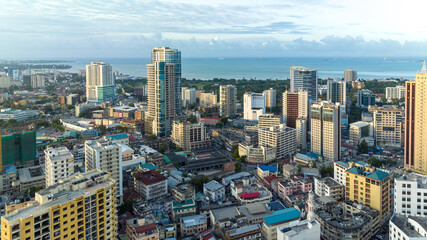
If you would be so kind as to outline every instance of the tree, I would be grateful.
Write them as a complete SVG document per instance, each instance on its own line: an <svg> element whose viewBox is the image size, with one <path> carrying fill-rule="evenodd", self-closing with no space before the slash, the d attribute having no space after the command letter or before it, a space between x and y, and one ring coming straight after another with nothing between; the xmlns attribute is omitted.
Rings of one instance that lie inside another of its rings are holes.
<svg viewBox="0 0 427 240"><path fill-rule="evenodd" d="M240 162L236 162L235 165L235 169L234 170L236 173L241 172L241 163Z"/></svg>
<svg viewBox="0 0 427 240"><path fill-rule="evenodd" d="M371 166L379 168L383 166L383 162L380 160L376 158L370 158L368 161L368 162Z"/></svg>
<svg viewBox="0 0 427 240"><path fill-rule="evenodd" d="M368 145L367 141L364 139L358 146L358 152L361 153L368 153L369 146Z"/></svg>
<svg viewBox="0 0 427 240"><path fill-rule="evenodd" d="M103 134L107 131L107 127L104 125L100 125L97 127L101 133L102 134Z"/></svg>
<svg viewBox="0 0 427 240"><path fill-rule="evenodd" d="M191 123L192 124L193 124L197 123L197 118L195 116L191 116L187 118L187 121Z"/></svg>
<svg viewBox="0 0 427 240"><path fill-rule="evenodd" d="M243 163L245 163L247 159L247 157L248 156L244 155L240 157L240 161Z"/></svg>
<svg viewBox="0 0 427 240"><path fill-rule="evenodd" d="M296 166L298 170L298 172L301 172L301 170L303 167L303 165L301 164L299 164Z"/></svg>
<svg viewBox="0 0 427 240"><path fill-rule="evenodd" d="M332 166L328 166L330 167L321 167L320 169L320 173L322 177L330 176L331 177L333 176L333 172L334 170Z"/></svg>
<svg viewBox="0 0 427 240"><path fill-rule="evenodd" d="M134 200L126 200L120 208L119 213L120 215L124 214L128 212L132 212Z"/></svg>
<svg viewBox="0 0 427 240"><path fill-rule="evenodd" d="M312 168L317 168L317 164L315 160L312 165Z"/></svg>
<svg viewBox="0 0 427 240"><path fill-rule="evenodd" d="M238 159L239 157L239 147L240 146L236 145L232 147L232 155L234 159Z"/></svg>
<svg viewBox="0 0 427 240"><path fill-rule="evenodd" d="M157 136L155 135L149 135L144 138L149 141L156 140L157 138Z"/></svg>
<svg viewBox="0 0 427 240"><path fill-rule="evenodd" d="M223 125L226 125L228 121L228 118L226 117L221 117L220 120L222 124L223 122Z"/></svg>
<svg viewBox="0 0 427 240"><path fill-rule="evenodd" d="M164 154L167 149L167 145L166 144L162 144L159 149L159 152L163 154L163 152Z"/></svg>
<svg viewBox="0 0 427 240"><path fill-rule="evenodd" d="M222 128L223 126L223 124L221 123L217 123L216 126L216 128Z"/></svg>
<svg viewBox="0 0 427 240"><path fill-rule="evenodd" d="M39 187L41 186L37 187L30 187L30 188L26 190L25 195L29 195L32 199L33 198L35 197L35 193L43 189L43 187Z"/></svg>

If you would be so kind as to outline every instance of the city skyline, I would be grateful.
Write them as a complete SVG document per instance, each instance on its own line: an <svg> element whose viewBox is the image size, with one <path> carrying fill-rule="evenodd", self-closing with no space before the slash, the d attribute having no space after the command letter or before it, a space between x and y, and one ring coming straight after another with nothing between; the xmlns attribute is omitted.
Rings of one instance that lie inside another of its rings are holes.
<svg viewBox="0 0 427 240"><path fill-rule="evenodd" d="M187 0L175 1L134 1L102 3L95 1L88 2L52 1L10 2L0 9L0 30L3 36L3 43L0 49L4 58L112 57L137 57L157 46L167 46L179 49L189 57L199 56L202 49L205 57L254 56L266 57L295 56L423 56L423 52L418 50L427 47L427 33L419 30L423 28L422 8L427 3L411 1L405 3L380 1L371 2L365 1L343 3L335 0L318 3L314 1L299 2L294 0L284 2L272 0L265 1L261 4L255 1L235 1L231 3L221 0L203 3Z"/></svg>

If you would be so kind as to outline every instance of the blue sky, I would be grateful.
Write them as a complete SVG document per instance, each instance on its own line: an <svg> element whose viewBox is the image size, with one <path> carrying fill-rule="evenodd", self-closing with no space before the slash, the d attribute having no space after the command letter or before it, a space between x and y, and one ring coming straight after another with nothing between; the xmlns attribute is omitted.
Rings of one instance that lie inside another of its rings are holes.
<svg viewBox="0 0 427 240"><path fill-rule="evenodd" d="M149 57L150 49L156 46L167 46L182 50L183 57L245 57L249 56L270 57L305 56L425 56L427 52L427 30L424 12L427 6L427 1L415 0L340 0L213 0L209 1L193 0L156 1L152 0L103 1L95 0L20 0L14 1L0 0L0 58L18 59L29 58L121 57Z"/></svg>

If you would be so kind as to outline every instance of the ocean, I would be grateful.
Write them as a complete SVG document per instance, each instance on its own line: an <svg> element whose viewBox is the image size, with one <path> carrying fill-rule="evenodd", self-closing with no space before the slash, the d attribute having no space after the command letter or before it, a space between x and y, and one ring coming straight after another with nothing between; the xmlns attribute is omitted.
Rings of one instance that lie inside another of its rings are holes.
<svg viewBox="0 0 427 240"><path fill-rule="evenodd" d="M275 79L289 79L289 70L291 66L302 66L318 70L319 77L323 79L328 78L343 78L343 73L345 69L353 69L357 70L359 79L380 79L393 78L414 79L416 73L420 71L422 66L423 58L351 58L315 57L309 58L305 57L281 58L252 58L182 58L182 77L189 79L199 79L208 80L213 78L256 79L262 80ZM145 65L150 62L150 58L105 58L103 59L64 59L71 61L66 63L72 66L70 71L75 72L80 69L85 69L85 65L93 61L103 61L113 65L113 71L118 71L123 74L138 77L146 77L146 69Z"/></svg>

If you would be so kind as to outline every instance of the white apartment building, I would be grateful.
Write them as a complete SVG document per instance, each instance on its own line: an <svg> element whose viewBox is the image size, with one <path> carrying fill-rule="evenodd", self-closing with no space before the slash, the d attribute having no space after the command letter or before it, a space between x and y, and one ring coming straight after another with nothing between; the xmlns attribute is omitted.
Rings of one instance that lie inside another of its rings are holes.
<svg viewBox="0 0 427 240"><path fill-rule="evenodd" d="M243 95L244 120L258 120L259 116L265 113L265 96L264 94L248 92Z"/></svg>
<svg viewBox="0 0 427 240"><path fill-rule="evenodd" d="M247 156L246 162L257 163L267 163L272 161L276 159L276 149L275 147L263 146L256 146L258 147L243 145L245 144L240 143L239 146L239 155L242 156Z"/></svg>
<svg viewBox="0 0 427 240"><path fill-rule="evenodd" d="M311 119L311 151L315 153L323 156L325 160L330 161L337 161L340 159L341 151L341 137L340 104L332 104L323 100L322 102L317 102L312 104L310 117Z"/></svg>
<svg viewBox="0 0 427 240"><path fill-rule="evenodd" d="M217 105L217 95L213 93L200 93L200 100L199 102L200 106L204 107L215 106Z"/></svg>
<svg viewBox="0 0 427 240"><path fill-rule="evenodd" d="M235 114L236 114L236 102L237 104L236 97L236 87L233 85L221 85L219 89L220 95L220 99L219 103L220 107L220 116L224 116L229 117Z"/></svg>
<svg viewBox="0 0 427 240"><path fill-rule="evenodd" d="M224 185L221 184L214 180L204 184L203 187L203 191L204 195L208 197L211 202L215 202L224 201L225 199L225 189Z"/></svg>
<svg viewBox="0 0 427 240"><path fill-rule="evenodd" d="M204 124L202 123L193 124L181 122L174 122L171 137L173 142L178 146L185 150L189 150L197 148L201 148L207 146L207 139L206 128Z"/></svg>
<svg viewBox="0 0 427 240"><path fill-rule="evenodd" d="M357 121L359 122L351 123L349 129L350 140L352 140L354 144L359 144L363 138L371 136L370 135L370 124L366 122L361 121Z"/></svg>
<svg viewBox="0 0 427 240"><path fill-rule="evenodd" d="M386 99L389 100L396 99L400 99L405 97L405 86L398 86L394 87L386 87Z"/></svg>
<svg viewBox="0 0 427 240"><path fill-rule="evenodd" d="M292 222L288 225L282 226L277 228L277 240L310 240L308 239L316 240L321 238L320 235L321 231L320 228L320 224L316 221L311 221L305 220L303 221L294 221Z"/></svg>
<svg viewBox="0 0 427 240"><path fill-rule="evenodd" d="M0 88L9 88L11 85L11 81L10 76L0 75Z"/></svg>
<svg viewBox="0 0 427 240"><path fill-rule="evenodd" d="M44 88L45 86L45 75L32 75L31 78L31 87L34 88Z"/></svg>
<svg viewBox="0 0 427 240"><path fill-rule="evenodd" d="M350 69L346 69L345 71L344 69L344 81L347 82L352 82L357 80L357 71L355 70Z"/></svg>
<svg viewBox="0 0 427 240"><path fill-rule="evenodd" d="M344 185L341 184L332 178L328 177L324 178L319 178L315 177L314 180L315 189L315 193L319 196L328 196L333 198L339 201L339 200L343 199L344 195L345 189Z"/></svg>
<svg viewBox="0 0 427 240"><path fill-rule="evenodd" d="M276 116L273 114L263 114L258 117L258 127L261 128L269 127L282 124L281 123L281 118Z"/></svg>
<svg viewBox="0 0 427 240"><path fill-rule="evenodd" d="M74 157L69 150L65 147L59 147L57 148L48 148L44 151L45 155L45 183L46 187L59 183L59 180L67 178L74 175Z"/></svg>
<svg viewBox="0 0 427 240"><path fill-rule="evenodd" d="M345 186L346 182L346 173L345 175L346 170L350 169L350 165L348 163L340 161L336 161L335 163L334 161L334 180L341 184L341 185Z"/></svg>
<svg viewBox="0 0 427 240"><path fill-rule="evenodd" d="M150 200L159 199L165 197L168 193L167 178L161 174L154 170L150 170L152 171L140 172L133 175L134 179L134 187L135 191L142 195L143 198L148 201Z"/></svg>
<svg viewBox="0 0 427 240"><path fill-rule="evenodd" d="M391 218L389 222L389 240L427 240L427 218L409 216L409 217L402 215L398 214L394 214Z"/></svg>
<svg viewBox="0 0 427 240"><path fill-rule="evenodd" d="M395 213L407 216L427 217L427 176L424 176L416 174L407 174L395 179L394 210Z"/></svg>
<svg viewBox="0 0 427 240"><path fill-rule="evenodd" d="M271 108L275 107L277 102L276 95L277 91L272 88L269 89L262 92L265 97L265 104L266 108Z"/></svg>
<svg viewBox="0 0 427 240"><path fill-rule="evenodd" d="M258 131L258 146L268 146L276 148L276 158L280 159L288 157L296 152L296 130L288 127L284 124L274 126L267 128L260 128Z"/></svg>
<svg viewBox="0 0 427 240"><path fill-rule="evenodd" d="M383 146L387 146L400 148L402 145L402 140L403 110L395 106L383 106L385 107L370 106L368 111L373 112L374 126L374 137L376 141L377 145Z"/></svg>
<svg viewBox="0 0 427 240"><path fill-rule="evenodd" d="M196 103L196 90L195 88L191 88L183 87L181 91L182 95L182 105L185 109L187 106L187 105L191 104L191 105Z"/></svg>
<svg viewBox="0 0 427 240"><path fill-rule="evenodd" d="M123 187L122 164L122 149L121 145L116 142L111 138L106 139L102 139L94 141L90 140L85 141L85 170L88 171L94 169L98 169L104 171L109 172L114 180L116 185L117 190L116 196L121 201L123 194Z"/></svg>

